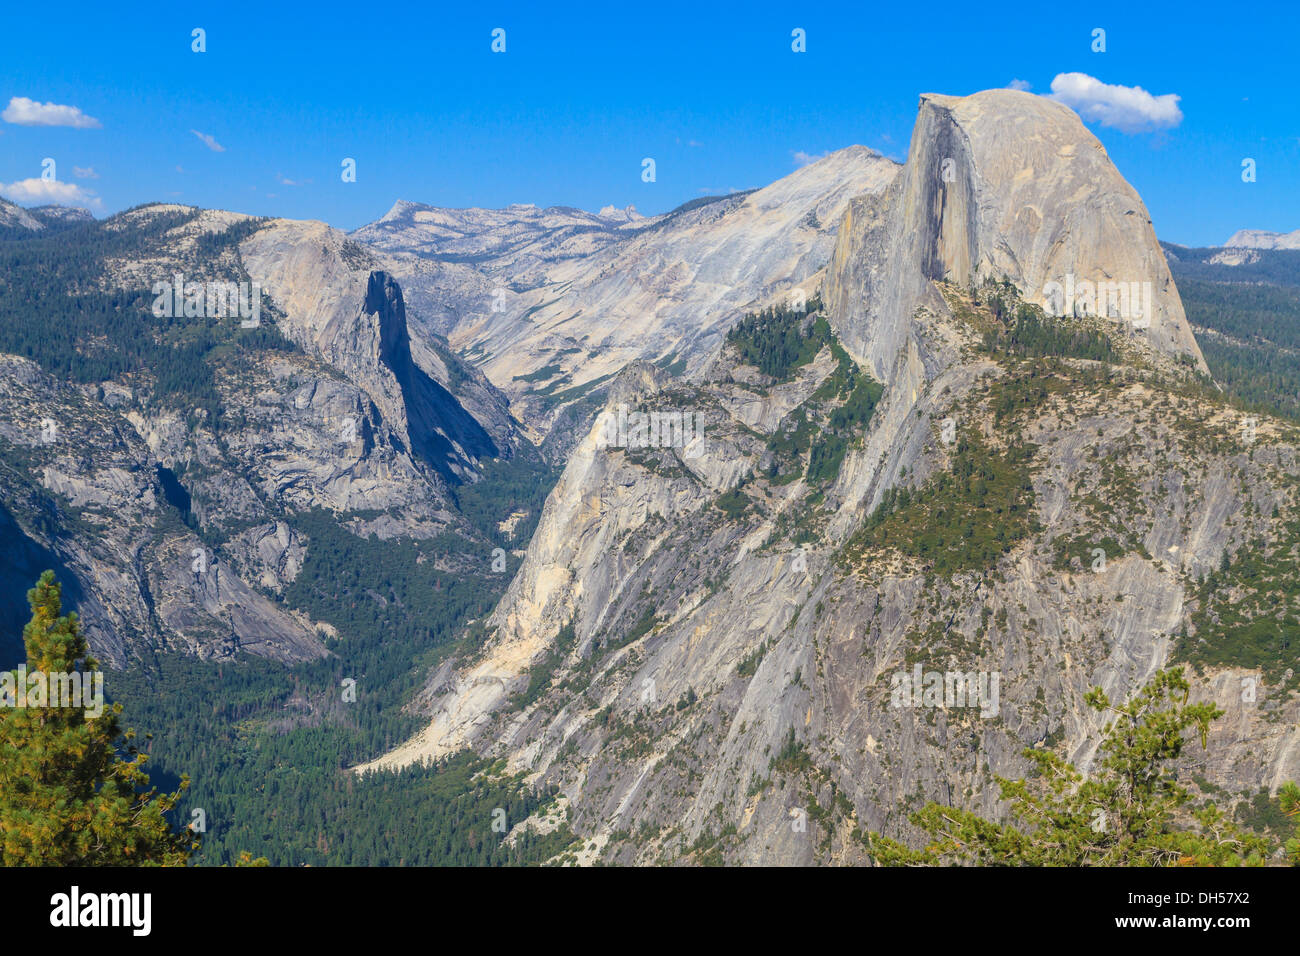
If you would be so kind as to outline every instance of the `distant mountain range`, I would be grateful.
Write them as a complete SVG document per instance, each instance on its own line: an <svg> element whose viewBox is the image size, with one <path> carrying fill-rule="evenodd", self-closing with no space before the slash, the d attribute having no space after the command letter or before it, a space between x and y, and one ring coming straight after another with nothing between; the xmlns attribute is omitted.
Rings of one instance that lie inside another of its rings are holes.
<svg viewBox="0 0 1300 956"><path fill-rule="evenodd" d="M1287 233L1280 233L1256 230L1240 230L1231 236L1224 246L1236 248L1273 249L1300 249L1300 230Z"/></svg>

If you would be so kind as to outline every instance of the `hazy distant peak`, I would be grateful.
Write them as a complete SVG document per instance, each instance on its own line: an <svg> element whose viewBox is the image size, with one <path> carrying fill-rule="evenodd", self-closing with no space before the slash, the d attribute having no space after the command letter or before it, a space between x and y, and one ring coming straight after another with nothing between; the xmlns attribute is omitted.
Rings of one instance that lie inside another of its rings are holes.
<svg viewBox="0 0 1300 956"><path fill-rule="evenodd" d="M1280 233L1261 230L1252 230L1242 229L1233 234L1225 244L1228 247L1263 249L1300 249L1300 230L1293 231L1288 233Z"/></svg>

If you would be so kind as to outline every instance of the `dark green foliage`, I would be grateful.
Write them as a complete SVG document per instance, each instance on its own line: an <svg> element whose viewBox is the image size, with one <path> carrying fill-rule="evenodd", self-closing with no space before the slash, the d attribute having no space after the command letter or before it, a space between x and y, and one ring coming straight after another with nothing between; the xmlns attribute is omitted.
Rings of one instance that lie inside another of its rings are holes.
<svg viewBox="0 0 1300 956"><path fill-rule="evenodd" d="M1203 354L1214 378L1244 409L1300 420L1300 351L1283 351L1265 343L1241 345L1203 334L1199 339ZM1300 314L1295 320L1300 326Z"/></svg>
<svg viewBox="0 0 1300 956"><path fill-rule="evenodd" d="M984 345L990 351L1021 357L1059 356L1118 363L1120 358L1109 337L1097 330L1080 327L1077 323L1048 316L1037 306L1020 303L1006 316L1015 318L1000 330L985 332Z"/></svg>
<svg viewBox="0 0 1300 956"><path fill-rule="evenodd" d="M1283 809L1280 796L1270 796L1267 788L1261 786L1254 795L1238 804L1235 810L1235 819L1253 832L1271 837L1280 841L1290 837L1294 831L1296 825L1291 815Z"/></svg>
<svg viewBox="0 0 1300 956"><path fill-rule="evenodd" d="M685 359L676 357L676 352L662 358L655 362L656 366L666 371L674 377L679 376L685 371L687 363Z"/></svg>
<svg viewBox="0 0 1300 956"><path fill-rule="evenodd" d="M1198 331L1197 338L1213 378L1248 409L1300 419L1300 250L1259 250L1259 261L1232 267L1207 261L1217 250L1190 250L1177 248L1178 259L1170 261L1187 318Z"/></svg>
<svg viewBox="0 0 1300 956"><path fill-rule="evenodd" d="M1100 536L1091 532L1081 532L1072 536L1063 536L1053 542L1057 550L1053 566L1056 570L1065 571L1074 568L1076 558L1080 569L1086 571L1091 569L1098 556L1094 554L1094 550L1102 550L1106 561L1116 560L1128 550L1113 537L1109 535Z"/></svg>
<svg viewBox="0 0 1300 956"><path fill-rule="evenodd" d="M770 642L765 640L762 644L751 653L742 659L736 670L739 677L748 678L754 675L770 647Z"/></svg>
<svg viewBox="0 0 1300 956"><path fill-rule="evenodd" d="M729 519L736 519L742 516L748 509L750 505L750 500L738 487L719 496L715 501L715 505L724 512Z"/></svg>
<svg viewBox="0 0 1300 956"><path fill-rule="evenodd" d="M485 548L450 534L427 540L360 538L344 528L327 512L315 511L294 517L294 524L308 536L308 556L300 573L283 595L286 605L304 610L313 619L331 623L342 633L349 668L338 675L354 677L361 686L382 687L390 699L413 690L419 666L441 658L461 621L489 613L510 575L491 574ZM359 758L398 743L411 729L411 719L396 713L393 699L375 700L361 697L356 707L367 724L373 716L367 751L354 755Z"/></svg>
<svg viewBox="0 0 1300 956"><path fill-rule="evenodd" d="M550 364L542 367L531 373L513 377L513 381L523 381L530 384L542 381L548 380L553 377L560 374L564 371L562 366L554 364Z"/></svg>
<svg viewBox="0 0 1300 956"><path fill-rule="evenodd" d="M1224 250L1219 247L1184 247L1169 243L1160 243L1169 254L1168 261L1181 293L1187 280L1237 284L1244 286L1286 286L1300 288L1300 250L1252 250L1250 254L1257 261L1231 266L1210 261Z"/></svg>
<svg viewBox="0 0 1300 956"><path fill-rule="evenodd" d="M830 329L823 319L820 323L807 320L806 316L821 309L820 299L813 299L805 312L797 312L783 308L770 308L758 313L746 315L727 334L726 341L735 348L744 362L756 367L764 374L781 381L787 380L796 369L811 362L823 346L828 344Z"/></svg>
<svg viewBox="0 0 1300 956"><path fill-rule="evenodd" d="M1118 363L1122 360L1108 336L1102 331L1088 327L1076 319L1050 316L1037 304L1024 302L1014 284L1006 278L999 280L988 279L978 290L972 290L972 300L976 306L982 306L992 321L982 320L977 324L983 331L983 344L986 350L996 354L1021 358L1039 358L1047 356L1068 357Z"/></svg>
<svg viewBox="0 0 1300 956"><path fill-rule="evenodd" d="M1188 319L1194 326L1213 329L1240 341L1264 340L1288 349L1300 349L1300 287L1204 281L1184 278L1177 283Z"/></svg>
<svg viewBox="0 0 1300 956"><path fill-rule="evenodd" d="M805 745L796 738L795 729L791 727L781 749L777 753L769 762L770 769L782 774L793 774L810 771L813 767L813 763Z"/></svg>
<svg viewBox="0 0 1300 956"><path fill-rule="evenodd" d="M651 607L647 607L643 611L625 637L623 643L631 643L648 633L658 624L660 619Z"/></svg>
<svg viewBox="0 0 1300 956"><path fill-rule="evenodd" d="M893 549L926 562L935 573L948 574L968 570L989 570L1020 541L1038 529L1029 467L1037 447L1029 443L1017 442L1000 451L989 447L976 432L959 433L950 470L940 473L919 490L899 486L886 491L880 503L845 547L844 556L851 561L860 559L873 551Z"/></svg>
<svg viewBox="0 0 1300 956"><path fill-rule="evenodd" d="M291 668L255 659L213 664L167 654L110 677L108 689L142 730L153 731L153 766L173 779L185 770L196 782L177 811L184 822L192 808L203 807L210 823L198 861L229 864L245 849L279 864L483 863L538 862L558 850L554 838L506 852L489 829L492 808L506 807L513 825L542 800L514 779L470 785L469 781L484 765L466 757L436 771L421 768L359 780L344 770L407 739L423 722L402 710L430 667L452 650L452 639L470 616L481 616L495 604L509 577L489 574L478 546L449 535L426 541L363 539L352 535L325 512L297 516L294 523L308 535L308 558L285 601L337 626L344 638L331 644L332 656ZM347 677L356 680L356 701L344 702L342 684Z"/></svg>
<svg viewBox="0 0 1300 956"><path fill-rule="evenodd" d="M859 371L850 372L851 389L846 400L831 412L828 423L819 431L819 440L811 445L806 477L810 484L829 482L836 478L841 464L851 442L864 433L876 406L883 394L883 386Z"/></svg>
<svg viewBox="0 0 1300 956"><path fill-rule="evenodd" d="M838 365L805 404L794 410L768 440L768 448L773 452L764 477L776 484L786 484L799 478L801 471L809 483L815 485L833 481L850 446L860 440L883 393L883 387L858 368L837 341L824 315L817 314L822 307L819 298L810 301L808 314L772 309L745 317L728 335L728 340L737 350L743 360L779 380L789 379L796 369L811 362L824 346L829 348Z"/></svg>
<svg viewBox="0 0 1300 956"><path fill-rule="evenodd" d="M1300 419L1300 289L1292 286L1255 285L1222 281L1211 282L1182 278L1177 282L1189 321L1197 328L1209 330L1197 336L1213 378L1249 409Z"/></svg>
<svg viewBox="0 0 1300 956"><path fill-rule="evenodd" d="M1284 523L1278 541L1258 542L1242 547L1230 562L1226 553L1220 570L1205 577L1197 591L1197 606L1191 617L1191 631L1182 634L1174 649L1174 659L1188 662L1199 669L1205 666L1227 666L1260 669L1268 682L1290 688L1300 687L1300 585L1295 572L1300 565L1300 520Z"/></svg>
<svg viewBox="0 0 1300 956"><path fill-rule="evenodd" d="M190 832L172 826L167 817L189 784L180 780L175 793L158 793L145 770L147 758L136 748L134 732L122 729L119 707L103 708L101 673L92 657L75 613L62 614L62 589L48 569L27 595L33 617L23 630L26 657L23 671L7 673L0 712L0 861L6 866L108 866L185 865L195 847ZM43 675L51 683L36 696L23 700L32 675Z"/></svg>
<svg viewBox="0 0 1300 956"><path fill-rule="evenodd" d="M268 321L255 329L242 329L238 319L159 317L152 315L152 288L102 290L106 259L142 257L165 233L194 219L194 211L159 213L143 225L118 231L98 222L76 225L56 234L0 244L0 351L27 357L60 379L87 384L137 374L156 379L156 398L182 398L191 409L203 409L212 421L222 413L213 378L213 363L228 361L244 351L293 348ZM216 236L205 236L200 244L208 258L230 248L258 223L244 223ZM243 272L229 280L247 281ZM170 281L170 276L158 275L158 281Z"/></svg>
<svg viewBox="0 0 1300 956"><path fill-rule="evenodd" d="M467 482L452 489L456 506L469 523L489 541L502 537L498 524L520 510L528 514L516 523L510 536L512 542L528 542L540 518L543 505L560 474L561 469L546 462L532 446L525 444L509 459L484 460L480 466L481 478L478 482Z"/></svg>
<svg viewBox="0 0 1300 956"><path fill-rule="evenodd" d="M924 849L915 850L875 833L862 838L877 862L889 865L1133 866L1215 866L1262 865L1271 849L1268 841L1237 829L1213 803L1195 805L1190 791L1180 784L1175 768L1193 734L1205 748L1210 724L1224 713L1212 703L1189 704L1190 686L1179 669L1157 672L1148 685L1123 704L1113 704L1099 686L1084 696L1087 705L1108 717L1091 772L1086 776L1053 750L1027 748L1022 755L1033 764L1033 773L1021 781L996 776L1001 799L1009 804L1009 822L993 822L959 807L928 803L909 819L930 838Z"/></svg>
<svg viewBox="0 0 1300 956"><path fill-rule="evenodd" d="M416 766L359 778L342 768L353 761L348 756L371 750L362 705L382 692L387 710L400 702L379 685L359 678L357 704L342 704L337 674L348 670L340 661L292 670L259 661L214 665L172 656L157 662L156 670L112 675L109 684L134 720L155 730L149 746L155 771L189 770L193 783L175 813L179 823L190 823L193 808L203 808L207 825L196 860L199 864L233 864L242 850L265 857L274 865L492 865L541 862L561 848L550 841L524 841L514 852L500 845L501 834L491 831L492 810L503 807L512 826L549 798L502 774L485 774L487 763L463 753L434 768Z"/></svg>

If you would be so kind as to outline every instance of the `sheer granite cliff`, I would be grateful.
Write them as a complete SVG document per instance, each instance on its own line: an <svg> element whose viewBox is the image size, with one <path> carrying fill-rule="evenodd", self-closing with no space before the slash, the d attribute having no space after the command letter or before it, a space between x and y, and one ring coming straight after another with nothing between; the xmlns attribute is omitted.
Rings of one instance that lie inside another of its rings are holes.
<svg viewBox="0 0 1300 956"><path fill-rule="evenodd" d="M1143 206L1072 112L1028 94L997 90L965 98L923 96L907 165L879 192L851 202L840 224L823 294L837 343L784 377L762 376L725 342L689 382L637 363L616 378L601 416L573 453L508 592L487 622L488 640L475 656L440 667L417 704L430 722L420 735L366 767L405 765L470 747L564 790L575 830L586 838L580 862L867 862L871 856L857 834L868 828L914 840L906 814L931 799L998 815L995 775L1022 776L1024 747L1053 746L1086 769L1100 728L1082 695L1097 684L1123 698L1161 666L1202 653L1218 605L1249 593L1230 570L1263 554L1297 554L1300 432L1266 417L1244 421L1199 374L1204 367ZM1300 698L1289 662L1235 662L1220 653L1197 686L1230 712L1184 769L1238 795L1300 775ZM1104 315L1063 315L1036 341L1004 314L1005 303L1042 303L1043 286L1069 273L1081 279L1152 282L1156 306L1145 328ZM810 421L815 432L852 418L838 382L852 365L883 383L885 392L829 477L772 468ZM691 411L704 417L704 449L608 447L606 424L621 408ZM891 692L896 674L924 671L999 674L1000 693L979 707L899 707Z"/></svg>
<svg viewBox="0 0 1300 956"><path fill-rule="evenodd" d="M828 299L850 352L865 359L880 377L887 376L918 306L936 307L932 283L943 279L964 288L988 279L1010 279L1027 299L1042 303L1048 283L1086 282L1152 283L1153 311L1140 335L1156 349L1170 355L1187 355L1202 372L1205 368L1144 204L1111 163L1102 146L1071 110L1048 99L1014 90L993 90L962 98L929 94L922 96L905 171L883 193L854 200L841 227L827 285ZM1092 310L1105 315L1104 304Z"/></svg>

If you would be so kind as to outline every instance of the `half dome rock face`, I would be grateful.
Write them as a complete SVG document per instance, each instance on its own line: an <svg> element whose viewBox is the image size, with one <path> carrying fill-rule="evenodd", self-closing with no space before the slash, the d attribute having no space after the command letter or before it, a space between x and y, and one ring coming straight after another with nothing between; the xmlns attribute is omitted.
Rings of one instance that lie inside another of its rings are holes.
<svg viewBox="0 0 1300 956"><path fill-rule="evenodd" d="M1144 204L1075 113L1052 100L1015 90L994 90L963 97L923 94L905 170L882 196L857 199L845 215L829 277L829 299L848 346L887 380L916 309L943 307L930 283L944 279L963 287L1008 277L1026 298L1060 314L1093 314L1111 317L1165 356L1184 356L1203 372L1205 367Z"/></svg>

